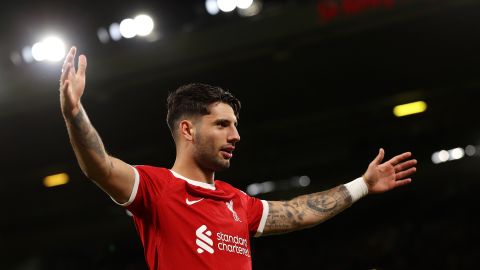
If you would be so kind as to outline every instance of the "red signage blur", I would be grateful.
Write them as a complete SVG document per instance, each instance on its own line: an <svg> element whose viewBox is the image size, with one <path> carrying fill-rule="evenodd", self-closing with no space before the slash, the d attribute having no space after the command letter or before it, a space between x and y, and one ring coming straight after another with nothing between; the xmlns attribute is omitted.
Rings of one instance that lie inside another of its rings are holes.
<svg viewBox="0 0 480 270"><path fill-rule="evenodd" d="M331 21L340 16L346 16L353 15L365 12L371 10L381 8L391 8L395 5L398 0L341 0L337 1L333 0L319 0L317 6L317 10L320 16L321 22L327 22Z"/></svg>

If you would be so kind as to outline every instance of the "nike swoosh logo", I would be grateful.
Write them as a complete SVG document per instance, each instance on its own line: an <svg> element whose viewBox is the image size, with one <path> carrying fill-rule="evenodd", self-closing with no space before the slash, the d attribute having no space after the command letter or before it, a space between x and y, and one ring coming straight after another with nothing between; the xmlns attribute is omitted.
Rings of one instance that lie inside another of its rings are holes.
<svg viewBox="0 0 480 270"><path fill-rule="evenodd" d="M199 202L203 200L205 198L202 198L198 200L190 201L187 197L186 200L187 205L192 205Z"/></svg>

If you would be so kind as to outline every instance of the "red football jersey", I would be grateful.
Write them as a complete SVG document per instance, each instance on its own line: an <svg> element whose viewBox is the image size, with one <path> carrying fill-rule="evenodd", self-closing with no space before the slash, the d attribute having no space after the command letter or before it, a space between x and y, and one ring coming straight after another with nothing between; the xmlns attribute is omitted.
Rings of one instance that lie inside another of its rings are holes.
<svg viewBox="0 0 480 270"><path fill-rule="evenodd" d="M195 181L184 177L168 169L149 166L135 166L135 183L129 201L123 205L132 213L136 228L143 244L146 260L150 269L220 269L224 270L233 269L252 269L250 245L250 236L259 236L263 231L268 213L268 202L252 197L222 181L216 180L211 184Z"/></svg>

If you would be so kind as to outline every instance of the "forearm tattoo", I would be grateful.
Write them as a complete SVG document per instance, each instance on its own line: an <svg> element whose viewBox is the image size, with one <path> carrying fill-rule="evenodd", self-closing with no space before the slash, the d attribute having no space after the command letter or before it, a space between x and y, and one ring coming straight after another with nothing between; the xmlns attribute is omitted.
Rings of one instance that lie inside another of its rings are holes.
<svg viewBox="0 0 480 270"><path fill-rule="evenodd" d="M73 146L81 167L87 174L89 165L92 162L101 166L106 169L105 173L109 175L114 167L113 161L106 152L102 141L96 130L91 124L83 108L81 108L79 113L72 119L71 124L72 128L69 132L71 136L72 146ZM88 154L84 155L86 149L87 153L92 153L95 155ZM107 166L103 167L102 163ZM96 163L101 160L101 163Z"/></svg>
<svg viewBox="0 0 480 270"><path fill-rule="evenodd" d="M102 159L106 159L106 153L102 142L98 134L88 120L85 112L83 107L78 114L73 118L72 125L75 129L77 142L87 149L92 150Z"/></svg>
<svg viewBox="0 0 480 270"><path fill-rule="evenodd" d="M288 201L269 201L269 212L264 230L264 234L275 234L284 233L314 226L325 221L339 213L348 207L352 204L352 199L348 191L343 184L332 189L326 191L300 196Z"/></svg>

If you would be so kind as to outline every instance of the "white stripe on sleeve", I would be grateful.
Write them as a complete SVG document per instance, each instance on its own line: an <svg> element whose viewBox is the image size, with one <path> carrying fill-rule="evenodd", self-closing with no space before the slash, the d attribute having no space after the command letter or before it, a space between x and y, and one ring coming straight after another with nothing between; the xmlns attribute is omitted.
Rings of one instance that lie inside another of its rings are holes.
<svg viewBox="0 0 480 270"><path fill-rule="evenodd" d="M130 205L134 200L137 194L140 178L139 174L136 168L132 166L133 171L134 169L134 174L135 176L133 188L128 201L124 203L118 203L115 199L110 196L111 199L117 204L121 206L126 207Z"/></svg>
<svg viewBox="0 0 480 270"><path fill-rule="evenodd" d="M267 201L263 200L261 200L261 201L263 205L263 211L261 219L258 227L257 232L254 237L258 237L262 235L267 219L269 211L269 205Z"/></svg>

